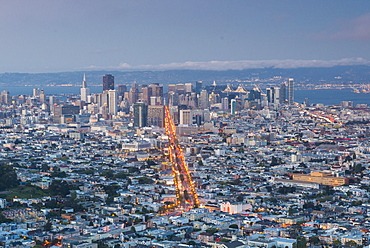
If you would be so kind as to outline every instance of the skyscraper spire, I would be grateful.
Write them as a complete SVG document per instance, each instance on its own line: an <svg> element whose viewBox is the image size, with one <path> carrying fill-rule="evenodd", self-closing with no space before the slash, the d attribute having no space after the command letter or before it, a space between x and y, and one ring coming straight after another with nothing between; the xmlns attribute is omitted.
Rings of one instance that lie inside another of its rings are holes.
<svg viewBox="0 0 370 248"><path fill-rule="evenodd" d="M86 79L86 74L84 73L82 84L82 88L87 88Z"/></svg>
<svg viewBox="0 0 370 248"><path fill-rule="evenodd" d="M82 84L82 88L80 89L81 101L88 102L88 97L90 94L90 92L88 88L87 89L86 74L84 73Z"/></svg>

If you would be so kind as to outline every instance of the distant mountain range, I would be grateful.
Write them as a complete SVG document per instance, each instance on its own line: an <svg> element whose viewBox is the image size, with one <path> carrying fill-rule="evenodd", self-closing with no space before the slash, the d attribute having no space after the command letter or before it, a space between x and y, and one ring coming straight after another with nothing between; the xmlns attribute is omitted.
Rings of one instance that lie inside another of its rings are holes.
<svg viewBox="0 0 370 248"><path fill-rule="evenodd" d="M303 68L285 69L271 68L221 71L201 70L179 70L157 71L136 71L132 72L118 71L87 71L86 74L88 85L101 85L103 75L109 73L115 76L115 84L132 84L135 80L140 84L160 83L166 85L170 84L183 83L202 81L207 85L215 81L219 84L223 84L230 83L235 85L240 83L251 84L275 84L283 81L289 78L294 78L297 83L302 86L309 84L323 84L327 83L334 84L370 84L370 66L358 65L356 66L342 66L315 68ZM84 71L76 72L44 73L6 73L0 74L0 86L23 86L27 85L32 86L63 85L69 84L76 85L81 85Z"/></svg>

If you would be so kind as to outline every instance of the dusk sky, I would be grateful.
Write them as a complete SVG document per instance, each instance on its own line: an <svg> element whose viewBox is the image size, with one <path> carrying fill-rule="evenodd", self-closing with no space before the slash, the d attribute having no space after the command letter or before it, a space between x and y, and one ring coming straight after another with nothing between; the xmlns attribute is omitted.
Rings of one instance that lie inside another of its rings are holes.
<svg viewBox="0 0 370 248"><path fill-rule="evenodd" d="M274 66L284 68L290 67L370 64L370 0L309 0L305 1L289 0L260 0L188 0L184 1L172 0L104 0L31 0L0 0L0 72L47 72L105 70L144 70L187 69L238 69Z"/></svg>

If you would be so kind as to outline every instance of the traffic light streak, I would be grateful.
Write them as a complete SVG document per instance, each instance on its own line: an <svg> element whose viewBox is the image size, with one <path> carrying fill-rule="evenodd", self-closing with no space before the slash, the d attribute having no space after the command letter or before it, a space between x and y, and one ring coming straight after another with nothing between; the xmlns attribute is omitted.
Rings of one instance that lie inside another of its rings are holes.
<svg viewBox="0 0 370 248"><path fill-rule="evenodd" d="M165 125L166 133L168 137L169 141L169 148L168 146L169 154L169 159L172 165L172 174L174 178L174 182L176 189L176 194L177 200L176 205L182 207L191 208L195 208L199 206L198 196L196 191L195 186L186 163L182 148L179 144L176 134L176 128L173 122L171 115L167 106L165 108Z"/></svg>

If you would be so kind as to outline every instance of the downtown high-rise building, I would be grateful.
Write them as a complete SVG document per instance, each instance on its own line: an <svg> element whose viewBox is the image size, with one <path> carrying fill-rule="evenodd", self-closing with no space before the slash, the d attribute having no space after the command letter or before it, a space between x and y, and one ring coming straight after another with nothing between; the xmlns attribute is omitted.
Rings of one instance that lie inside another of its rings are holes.
<svg viewBox="0 0 370 248"><path fill-rule="evenodd" d="M138 102L133 104L134 118L134 127L143 127L147 126L148 116L148 105L142 102Z"/></svg>
<svg viewBox="0 0 370 248"><path fill-rule="evenodd" d="M135 80L135 82L132 85L129 92L128 93L128 102L130 105L136 103L138 101L140 92L139 91L138 85Z"/></svg>
<svg viewBox="0 0 370 248"><path fill-rule="evenodd" d="M267 98L269 104L279 104L280 102L280 89L277 87L272 87L270 88L266 88L266 92Z"/></svg>
<svg viewBox="0 0 370 248"><path fill-rule="evenodd" d="M287 83L288 89L288 103L289 105L293 105L294 103L294 80L293 78L289 78Z"/></svg>
<svg viewBox="0 0 370 248"><path fill-rule="evenodd" d="M179 111L179 124L182 125L189 125L193 124L193 119L192 110L187 109L183 109Z"/></svg>
<svg viewBox="0 0 370 248"><path fill-rule="evenodd" d="M82 88L80 89L80 93L81 101L88 102L88 96L90 95L90 91L88 87L87 89L86 74L84 73L82 84Z"/></svg>
<svg viewBox="0 0 370 248"><path fill-rule="evenodd" d="M117 113L118 103L117 91L115 90L109 90L108 93L108 111L110 115L116 115Z"/></svg>
<svg viewBox="0 0 370 248"><path fill-rule="evenodd" d="M281 83L280 85L279 94L279 102L280 104L284 104L286 102L287 96L286 97L287 88L285 83Z"/></svg>
<svg viewBox="0 0 370 248"><path fill-rule="evenodd" d="M236 99L232 99L230 105L230 113L231 115L235 115L237 110L237 103Z"/></svg>
<svg viewBox="0 0 370 248"><path fill-rule="evenodd" d="M110 74L105 74L103 77L103 91L110 90L114 90L114 76Z"/></svg>
<svg viewBox="0 0 370 248"><path fill-rule="evenodd" d="M199 94L198 103L199 108L204 109L208 109L209 107L209 95L207 91L205 90L201 90Z"/></svg>
<svg viewBox="0 0 370 248"><path fill-rule="evenodd" d="M117 90L118 97L122 97L123 99L125 92L127 92L127 85L118 85Z"/></svg>
<svg viewBox="0 0 370 248"><path fill-rule="evenodd" d="M229 108L229 101L228 97L224 97L224 99L223 97L221 101L222 105L222 110L223 110L227 111Z"/></svg>
<svg viewBox="0 0 370 248"><path fill-rule="evenodd" d="M198 93L199 93L202 88L203 90L203 82L201 81L196 81L195 88L195 92Z"/></svg>
<svg viewBox="0 0 370 248"><path fill-rule="evenodd" d="M148 113L147 122L148 126L155 126L163 128L165 123L165 107L162 105L152 105L148 106Z"/></svg>
<svg viewBox="0 0 370 248"><path fill-rule="evenodd" d="M9 91L3 90L1 93L1 103L8 104L10 104L11 100L10 94Z"/></svg>

